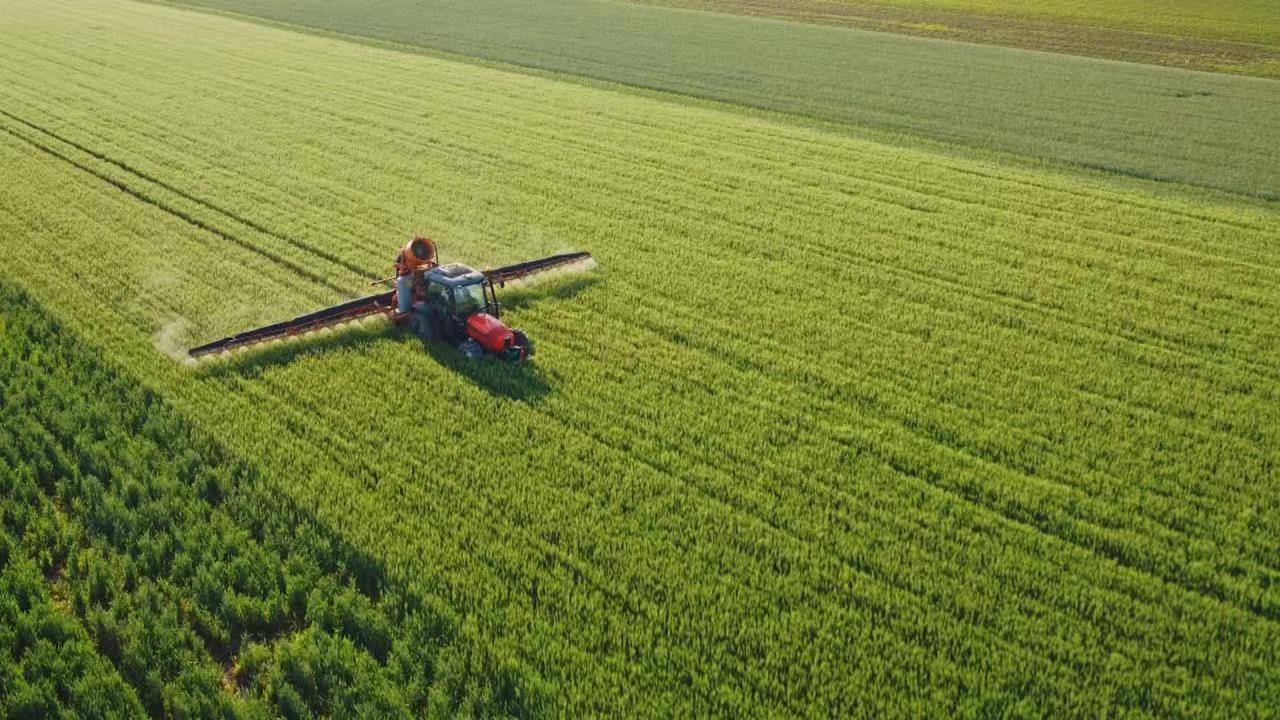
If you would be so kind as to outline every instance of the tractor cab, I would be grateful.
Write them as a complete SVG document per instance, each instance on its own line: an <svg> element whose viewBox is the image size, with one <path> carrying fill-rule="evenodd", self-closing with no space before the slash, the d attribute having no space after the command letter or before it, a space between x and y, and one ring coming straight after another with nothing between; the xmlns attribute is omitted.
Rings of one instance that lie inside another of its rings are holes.
<svg viewBox="0 0 1280 720"><path fill-rule="evenodd" d="M450 264L433 268L422 276L422 298L441 314L461 322L474 313L485 313L497 316L500 310L492 288L483 274L467 266L459 264Z"/></svg>
<svg viewBox="0 0 1280 720"><path fill-rule="evenodd" d="M449 264L435 267L424 273L417 294L420 300L414 304L411 326L420 337L427 340L439 338L459 345L460 350L469 358L478 358L488 351L512 361L520 361L532 354L532 345L523 332L507 328L498 318L500 307L492 284L484 274L462 264Z"/></svg>

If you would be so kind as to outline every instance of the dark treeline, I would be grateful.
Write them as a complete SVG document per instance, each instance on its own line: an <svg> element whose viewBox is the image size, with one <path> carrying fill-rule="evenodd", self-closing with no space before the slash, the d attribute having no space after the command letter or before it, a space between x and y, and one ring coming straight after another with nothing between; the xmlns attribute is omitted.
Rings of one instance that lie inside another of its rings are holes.
<svg viewBox="0 0 1280 720"><path fill-rule="evenodd" d="M215 443L198 433L159 398L128 379L52 321L22 293L0 284L0 654L0 715L17 718L92 717L311 717L526 716L539 714L549 695L528 671L494 659L458 617L417 597L388 578L380 565L343 542Z"/></svg>

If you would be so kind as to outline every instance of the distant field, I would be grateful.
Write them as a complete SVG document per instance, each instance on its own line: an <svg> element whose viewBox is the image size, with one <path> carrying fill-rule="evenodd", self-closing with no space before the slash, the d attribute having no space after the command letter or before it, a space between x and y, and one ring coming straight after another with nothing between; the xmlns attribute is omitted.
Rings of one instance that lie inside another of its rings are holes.
<svg viewBox="0 0 1280 720"><path fill-rule="evenodd" d="M1170 35L1253 43L1274 46L1280 45L1280 17L1272 0L880 0L881 4L915 8L934 8L1031 18ZM831 5L844 4L850 0L828 0Z"/></svg>
<svg viewBox="0 0 1280 720"><path fill-rule="evenodd" d="M765 22L750 18L590 0L545 0L534 4L517 0L388 0L372 7L361 0L191 0L189 5L224 10L307 27L687 95L973 147L1021 154L1139 177L1172 180L1280 200L1280 84L1259 80L961 44L796 23Z"/></svg>
<svg viewBox="0 0 1280 720"><path fill-rule="evenodd" d="M0 30L0 272L92 347L380 566L409 591L456 611L505 668L531 668L554 688L552 715L652 716L1265 715L1280 692L1280 250L1280 212L1267 201L938 155L770 119L307 35L212 15L110 0L5 2ZM595 253L598 272L508 295L508 317L540 344L532 366L474 365L376 323L189 368L166 355L179 347L350 297L385 270L395 244L416 231L436 235L447 259L494 264L572 248ZM1188 127L1132 136L1159 170L1212 148L1224 173L1254 157L1254 183L1274 174L1266 84L1140 68L1155 85L1114 102L1135 113L1192 76L1213 92ZM1121 137L1096 118L1053 131L1122 154ZM1085 86L1120 85L1111 65L1063 59Z"/></svg>
<svg viewBox="0 0 1280 720"><path fill-rule="evenodd" d="M1272 0L1176 0L1168 3L1149 0L1086 0L1082 2L975 0L635 0L645 4L732 13L1073 54L1275 78L1280 77L1280 13Z"/></svg>

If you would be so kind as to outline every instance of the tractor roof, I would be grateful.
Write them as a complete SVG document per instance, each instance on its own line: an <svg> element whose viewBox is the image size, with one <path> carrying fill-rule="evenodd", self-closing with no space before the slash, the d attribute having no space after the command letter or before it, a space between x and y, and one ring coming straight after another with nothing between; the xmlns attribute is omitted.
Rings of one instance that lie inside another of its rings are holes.
<svg viewBox="0 0 1280 720"><path fill-rule="evenodd" d="M427 279L449 286L467 285L484 280L484 275L470 267L456 263L436 267L427 274Z"/></svg>

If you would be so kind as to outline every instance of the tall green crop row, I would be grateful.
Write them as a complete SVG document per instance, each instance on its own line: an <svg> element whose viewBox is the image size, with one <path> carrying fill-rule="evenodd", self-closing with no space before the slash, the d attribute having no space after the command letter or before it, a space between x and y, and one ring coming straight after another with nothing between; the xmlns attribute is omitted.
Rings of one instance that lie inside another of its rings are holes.
<svg viewBox="0 0 1280 720"><path fill-rule="evenodd" d="M36 564L21 556L12 533L15 523L7 516L6 535L0 538L0 652L0 709L6 717L38 720L72 710L81 716L104 717L140 717L145 712L136 695L105 658L99 655L84 629L60 612L43 575Z"/></svg>
<svg viewBox="0 0 1280 720"><path fill-rule="evenodd" d="M333 536L288 500L274 493L251 469L193 430L155 395L141 389L39 311L28 297L0 284L0 396L7 411L0 425L0 481L4 535L0 535L0 612L6 620L0 659L0 710L8 717L305 717L347 714L390 718L467 715L489 717L535 714L543 702L536 679L495 659L469 641L460 621L388 579L382 566Z"/></svg>
<svg viewBox="0 0 1280 720"><path fill-rule="evenodd" d="M1167 716L1261 711L1277 696L1279 514L1274 473L1278 443L1277 214L1267 205L1206 194L1189 196L896 149L779 124L141 6L14 9L22 34L0 46L0 163L23 182L0 198L0 235L7 274L177 409L418 593L464 611L499 657L511 652L555 683L558 710L567 714L1102 713L1118 709ZM424 345L377 322L189 368L162 352L340 300L383 272L397 244L414 231L436 235L446 259L493 265L575 247L594 252L599 271L505 294L508 321L529 331L540 351L531 366L467 365L452 348Z"/></svg>

